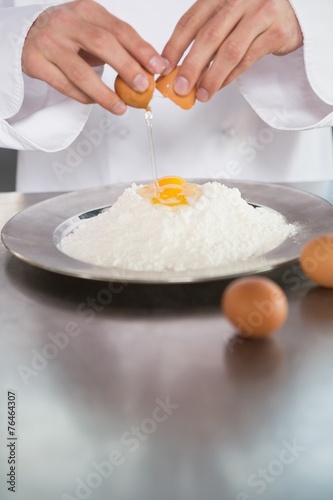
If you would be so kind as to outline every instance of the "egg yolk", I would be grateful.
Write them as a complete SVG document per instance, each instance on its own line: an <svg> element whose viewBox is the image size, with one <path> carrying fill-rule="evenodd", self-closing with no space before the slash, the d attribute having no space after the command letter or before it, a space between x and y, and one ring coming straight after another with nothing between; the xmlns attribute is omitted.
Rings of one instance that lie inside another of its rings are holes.
<svg viewBox="0 0 333 500"><path fill-rule="evenodd" d="M138 192L142 197L148 200L153 204L159 204L171 207L175 207L183 205L189 205L191 201L194 202L200 197L202 193L198 185L187 183L183 178L174 176L172 177L165 177L158 179L158 186L154 183L145 186Z"/></svg>

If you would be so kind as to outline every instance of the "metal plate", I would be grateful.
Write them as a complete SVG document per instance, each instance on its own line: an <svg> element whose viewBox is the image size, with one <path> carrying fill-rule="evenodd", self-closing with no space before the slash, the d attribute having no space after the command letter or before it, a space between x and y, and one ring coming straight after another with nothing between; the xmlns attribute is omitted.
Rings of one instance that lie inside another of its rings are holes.
<svg viewBox="0 0 333 500"><path fill-rule="evenodd" d="M58 273L88 279L108 281L123 281L137 283L177 283L196 282L223 279L229 279L245 275L269 271L283 265L297 261L302 247L308 240L318 235L332 231L333 215L333 205L319 197L309 193L281 185L244 181L222 180L229 187L237 187L246 201L254 205L268 207L282 214L289 223L298 224L301 228L296 236L288 238L279 246L262 256L243 262L236 262L227 266L187 272L166 271L162 272L139 272L116 268L106 268L78 261L62 253L57 247L62 238L77 227L85 219L93 217L113 204L129 184L120 184L106 187L73 192L52 198L27 208L8 221L2 231L2 241L12 254L34 266ZM201 184L213 179L197 179L191 181Z"/></svg>

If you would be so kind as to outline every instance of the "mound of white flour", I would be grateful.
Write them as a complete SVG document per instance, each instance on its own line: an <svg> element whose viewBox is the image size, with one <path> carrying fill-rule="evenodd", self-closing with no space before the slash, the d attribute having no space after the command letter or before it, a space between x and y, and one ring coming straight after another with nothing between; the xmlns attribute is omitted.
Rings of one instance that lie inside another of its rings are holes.
<svg viewBox="0 0 333 500"><path fill-rule="evenodd" d="M111 208L95 217L82 222L73 232L62 239L60 249L71 257L89 263L105 267L118 267L124 269L140 271L187 270L202 269L225 265L237 261L244 261L263 254L276 247L292 234L296 234L296 227L287 223L280 214L264 208L255 208L242 199L240 191L235 188L229 188L217 182L210 182L201 186L203 193L194 205L188 205L175 209L153 204L139 195L136 190L141 187L134 184L123 193Z"/></svg>

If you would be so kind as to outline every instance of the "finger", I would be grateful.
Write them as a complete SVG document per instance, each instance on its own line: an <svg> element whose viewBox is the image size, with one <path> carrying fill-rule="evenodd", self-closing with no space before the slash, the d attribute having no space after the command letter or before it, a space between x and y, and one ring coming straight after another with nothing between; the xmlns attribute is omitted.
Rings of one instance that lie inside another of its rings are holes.
<svg viewBox="0 0 333 500"><path fill-rule="evenodd" d="M89 1L79 3L77 10L80 15L88 24L93 25L98 29L102 28L105 32L113 35L123 46L148 72L161 74L164 71L166 64L163 58L149 43L145 42L135 30L128 24L122 21L110 13L103 7L97 3ZM127 80L126 74L120 75ZM100 35L97 32L97 42ZM111 62L104 60L109 64ZM102 39L100 44L104 41ZM138 65L136 69L138 72Z"/></svg>
<svg viewBox="0 0 333 500"><path fill-rule="evenodd" d="M270 25L267 20L263 20L262 24L259 23L255 24L245 16L221 45L211 65L202 78L197 93L198 100L205 102L209 100L222 86L229 74L240 64L247 68L268 52L271 48L270 36L264 39L269 43L261 48L260 43L255 41L260 39L262 34L269 31ZM257 56L256 50L257 46L260 51ZM264 54L261 54L262 50L264 50Z"/></svg>
<svg viewBox="0 0 333 500"><path fill-rule="evenodd" d="M70 82L75 87L88 97L94 102L100 105L104 108L115 114L122 114L126 111L126 106L116 94L108 87L104 84L100 78L84 60L75 53L64 51L59 51L56 57L53 57L53 62Z"/></svg>
<svg viewBox="0 0 333 500"><path fill-rule="evenodd" d="M116 18L114 18L112 29L112 37L116 39L120 46L124 48L131 57L132 66L138 71L143 67L152 74L161 74L165 70L166 64L165 59L160 55L157 52L151 45L141 38L141 36L128 24L123 22ZM124 52L123 55L119 56L115 64L119 64L119 62L124 55ZM120 75L125 79L127 75ZM110 59L110 53L106 54Z"/></svg>
<svg viewBox="0 0 333 500"><path fill-rule="evenodd" d="M70 54L75 54L83 51L113 67L133 89L142 92L148 88L149 84L148 78L144 70L138 62L124 49L110 32L78 17L72 11L67 14L65 10L65 14L61 11L61 19L62 21L60 34L58 25L50 28L47 34L40 34L35 39L35 44L40 53L44 53L48 60L54 62L60 69L66 62L66 57L63 62L59 57L58 53L65 49ZM56 10L57 15L51 22L60 21L60 16Z"/></svg>
<svg viewBox="0 0 333 500"><path fill-rule="evenodd" d="M175 80L174 91L181 95L185 95L193 88L204 68L212 59L212 55L218 52L219 48L225 41L241 20L243 15L243 5L237 2L234 8L230 8L229 4L225 4L206 24L199 32L194 42L179 71L178 76Z"/></svg>
<svg viewBox="0 0 333 500"><path fill-rule="evenodd" d="M104 65L104 63L102 60L91 54L90 54L82 49L80 49L78 53L91 67L95 67Z"/></svg>
<svg viewBox="0 0 333 500"><path fill-rule="evenodd" d="M156 51L151 45L146 42L132 29L130 29L128 34L128 38L123 38L126 31L126 28L121 30L121 33L118 38L122 45L129 53L133 57L149 72L155 74L162 74L166 68L168 63L165 58L160 55Z"/></svg>
<svg viewBox="0 0 333 500"><path fill-rule="evenodd" d="M212 7L210 3L205 0L198 0L179 20L170 38L166 44L162 52L162 56L170 62L170 69L172 69L176 66L180 59L197 35L201 28L205 25L212 15ZM218 2L216 2L215 9L218 9Z"/></svg>
<svg viewBox="0 0 333 500"><path fill-rule="evenodd" d="M36 38L25 46L22 56L22 63L24 72L32 77L44 80L63 94L74 98L80 102L96 102L113 113L118 114L123 114L126 110L126 106L115 93L104 84L99 77L93 70L72 48L64 44L65 48L61 47L55 42L48 37Z"/></svg>
<svg viewBox="0 0 333 500"><path fill-rule="evenodd" d="M210 65L211 64L207 64L203 70L199 78L198 77L197 86L200 87L201 82L207 70L209 69ZM214 55L213 59L215 57L215 53Z"/></svg>
<svg viewBox="0 0 333 500"><path fill-rule="evenodd" d="M130 86L135 90L139 92L145 91L149 85L148 75L142 67L117 40L114 36L106 31L86 23L83 30L78 31L76 41L80 48L98 58L113 67Z"/></svg>
<svg viewBox="0 0 333 500"><path fill-rule="evenodd" d="M77 12L73 10L73 1L52 11L49 16L47 31L37 32L35 43L41 53L47 53L47 59L52 61L51 51L56 49L56 45L60 45L70 52L82 52L89 53L95 61L101 60L114 68L133 89L142 92L148 88L149 82L146 72L142 67L116 39L112 32L113 27L116 32L121 32L120 26L126 25L110 14L96 3L87 0L74 2ZM107 30L96 25L103 18L95 12L106 14L109 21ZM83 6L92 10L85 14L87 18L90 13L88 22L81 16ZM153 55L153 61L149 61L151 67L157 62ZM135 40L141 37L136 36ZM163 69L165 64L163 59Z"/></svg>
<svg viewBox="0 0 333 500"><path fill-rule="evenodd" d="M24 63L22 68L24 73L31 77L44 81L61 93L84 104L89 104L93 103L91 98L71 83L68 79L54 64L47 61L42 57L34 56L37 71L33 72L28 72L25 68Z"/></svg>
<svg viewBox="0 0 333 500"><path fill-rule="evenodd" d="M229 74L225 79L221 86L221 88L225 87L233 81L245 71L248 69L259 60L266 55L272 52L273 48L270 48L270 38L266 32L256 39L253 43L249 48L247 52L239 63Z"/></svg>

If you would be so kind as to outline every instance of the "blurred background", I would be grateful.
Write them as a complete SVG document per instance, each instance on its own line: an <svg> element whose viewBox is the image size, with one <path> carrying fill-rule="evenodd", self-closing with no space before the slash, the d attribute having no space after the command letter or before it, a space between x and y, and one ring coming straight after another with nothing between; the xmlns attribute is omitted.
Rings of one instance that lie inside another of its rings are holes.
<svg viewBox="0 0 333 500"><path fill-rule="evenodd" d="M17 153L15 150L11 150L0 148L0 192L16 191L15 190L16 167Z"/></svg>

